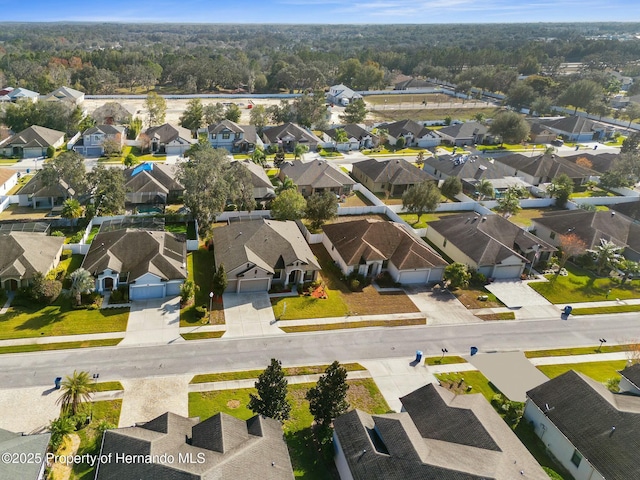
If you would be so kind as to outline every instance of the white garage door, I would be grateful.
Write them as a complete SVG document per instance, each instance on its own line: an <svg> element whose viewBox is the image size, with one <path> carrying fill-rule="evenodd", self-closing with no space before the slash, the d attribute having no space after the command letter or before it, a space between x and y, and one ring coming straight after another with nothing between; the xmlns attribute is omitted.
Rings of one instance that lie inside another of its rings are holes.
<svg viewBox="0 0 640 480"><path fill-rule="evenodd" d="M512 279L519 278L521 271L521 265L507 265L505 266L498 266L494 269L493 278L499 279L503 279L512 278Z"/></svg>
<svg viewBox="0 0 640 480"><path fill-rule="evenodd" d="M249 279L245 280L240 280L239 289L238 293L261 292L266 292L268 289L269 279Z"/></svg>
<svg viewBox="0 0 640 480"><path fill-rule="evenodd" d="M163 285L133 286L130 287L130 300L139 300L155 298L160 298L164 297L164 289Z"/></svg>
<svg viewBox="0 0 640 480"><path fill-rule="evenodd" d="M428 275L431 270L423 271L411 271L401 272L399 276L399 283L406 284L415 284L426 283Z"/></svg>

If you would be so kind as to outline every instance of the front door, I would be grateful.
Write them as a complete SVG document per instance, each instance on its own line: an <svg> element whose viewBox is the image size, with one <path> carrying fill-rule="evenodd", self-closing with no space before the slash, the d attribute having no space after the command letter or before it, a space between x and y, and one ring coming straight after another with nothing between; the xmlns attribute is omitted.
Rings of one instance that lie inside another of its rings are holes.
<svg viewBox="0 0 640 480"><path fill-rule="evenodd" d="M297 275L298 271L296 269L289 274L288 284L296 284L297 282Z"/></svg>
<svg viewBox="0 0 640 480"><path fill-rule="evenodd" d="M5 282L5 288L9 287L8 288L9 291L17 291L19 285L17 280L13 279L9 279L9 280Z"/></svg>
<svg viewBox="0 0 640 480"><path fill-rule="evenodd" d="M109 277L108 277L104 279L104 290L110 291L113 290L114 284L113 278Z"/></svg>

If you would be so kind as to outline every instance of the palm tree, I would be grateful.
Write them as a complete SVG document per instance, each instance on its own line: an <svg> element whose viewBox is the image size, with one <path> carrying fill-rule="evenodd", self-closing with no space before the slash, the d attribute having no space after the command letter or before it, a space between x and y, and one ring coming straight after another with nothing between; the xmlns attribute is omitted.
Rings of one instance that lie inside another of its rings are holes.
<svg viewBox="0 0 640 480"><path fill-rule="evenodd" d="M70 289L71 295L75 297L77 305L81 305L81 294L91 292L95 287L95 281L88 270L80 268L71 273L70 278L72 283Z"/></svg>
<svg viewBox="0 0 640 480"><path fill-rule="evenodd" d="M494 188L491 182L487 179L483 179L476 185L476 189L480 196L480 200L484 200L486 197L493 198L494 194Z"/></svg>
<svg viewBox="0 0 640 480"><path fill-rule="evenodd" d="M622 281L624 283L627 279L635 277L640 271L640 263L627 259L622 259L617 265L619 269L623 271L625 275Z"/></svg>
<svg viewBox="0 0 640 480"><path fill-rule="evenodd" d="M263 167L265 167L264 166L266 162L266 156L264 152L261 148L257 147L256 147L250 156L252 161L253 162Z"/></svg>
<svg viewBox="0 0 640 480"><path fill-rule="evenodd" d="M309 147L307 145L297 144L294 149L294 159L302 158L304 154L305 153L309 151Z"/></svg>
<svg viewBox="0 0 640 480"><path fill-rule="evenodd" d="M624 248L604 239L601 239L601 244L592 249L586 251L593 257L597 267L597 273L600 274L605 270L615 268L621 260L621 252Z"/></svg>
<svg viewBox="0 0 640 480"><path fill-rule="evenodd" d="M61 404L61 408L63 412L72 416L77 414L81 405L86 402L90 401L94 389L94 385L90 377L88 372L84 371L79 372L75 370L71 376L67 376L62 383L62 394L56 403Z"/></svg>
<svg viewBox="0 0 640 480"><path fill-rule="evenodd" d="M74 199L68 199L64 201L62 210L61 215L64 218L72 220L72 224L75 224L75 221L82 216L83 210L81 205L78 200Z"/></svg>
<svg viewBox="0 0 640 480"><path fill-rule="evenodd" d="M287 190L296 190L297 186L291 178L287 176L285 176L284 180L280 181L279 185L276 188L276 194L278 195L284 191Z"/></svg>
<svg viewBox="0 0 640 480"><path fill-rule="evenodd" d="M348 135L344 129L340 128L337 128L335 132L335 142L338 144L343 143L347 143L349 139Z"/></svg>
<svg viewBox="0 0 640 480"><path fill-rule="evenodd" d="M56 452L61 445L65 437L76 430L76 424L72 418L66 416L62 416L54 420L51 420L48 429L51 434L50 442L50 446L53 452Z"/></svg>

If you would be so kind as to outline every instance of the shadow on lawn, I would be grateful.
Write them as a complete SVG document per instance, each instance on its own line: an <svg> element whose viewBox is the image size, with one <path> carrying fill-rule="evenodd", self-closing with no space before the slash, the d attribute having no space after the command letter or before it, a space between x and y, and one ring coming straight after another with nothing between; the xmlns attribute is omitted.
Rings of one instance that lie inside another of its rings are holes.
<svg viewBox="0 0 640 480"><path fill-rule="evenodd" d="M304 472L303 478L306 480L316 480L337 479L339 478L331 457L331 448L321 448L316 441L310 426L306 428L295 432L289 432L285 434L286 440L290 454L294 470Z"/></svg>

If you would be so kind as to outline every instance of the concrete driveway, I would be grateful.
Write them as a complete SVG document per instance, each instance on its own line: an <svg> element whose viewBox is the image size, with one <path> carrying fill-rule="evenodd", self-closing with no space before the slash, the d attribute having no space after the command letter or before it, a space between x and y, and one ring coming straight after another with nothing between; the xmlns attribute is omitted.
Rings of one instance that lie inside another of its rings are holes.
<svg viewBox="0 0 640 480"><path fill-rule="evenodd" d="M167 344L184 341L180 334L180 318L179 297L133 301L130 312L125 337L119 345L136 345Z"/></svg>
<svg viewBox="0 0 640 480"><path fill-rule="evenodd" d="M273 311L268 294L265 292L256 292L244 294L226 293L223 298L225 317L225 321L227 328L226 332L223 336L226 338L233 337L249 337L284 334L275 324L276 323Z"/></svg>
<svg viewBox="0 0 640 480"><path fill-rule="evenodd" d="M527 282L520 280L496 280L485 287L509 308L515 308L529 306L547 306L552 304L534 290L528 286Z"/></svg>
<svg viewBox="0 0 640 480"><path fill-rule="evenodd" d="M472 323L480 321L450 292L437 293L425 286L406 286L404 289L407 295L420 311L427 315L427 325L458 324Z"/></svg>

